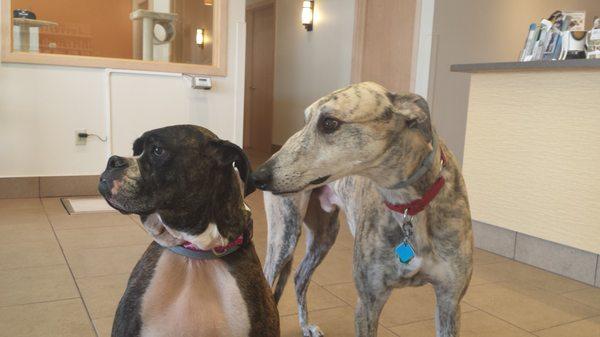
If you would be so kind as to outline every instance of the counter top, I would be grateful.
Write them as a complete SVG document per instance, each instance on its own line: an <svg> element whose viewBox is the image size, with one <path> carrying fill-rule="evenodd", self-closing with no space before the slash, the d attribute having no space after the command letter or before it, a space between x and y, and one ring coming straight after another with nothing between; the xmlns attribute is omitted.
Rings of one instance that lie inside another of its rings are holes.
<svg viewBox="0 0 600 337"><path fill-rule="evenodd" d="M541 61L519 62L505 62L485 63L463 64L456 64L451 66L450 70L453 72L477 73L482 72L505 72L529 70L551 70L561 71L568 70L595 69L600 71L600 59L573 59L575 60L551 61Z"/></svg>

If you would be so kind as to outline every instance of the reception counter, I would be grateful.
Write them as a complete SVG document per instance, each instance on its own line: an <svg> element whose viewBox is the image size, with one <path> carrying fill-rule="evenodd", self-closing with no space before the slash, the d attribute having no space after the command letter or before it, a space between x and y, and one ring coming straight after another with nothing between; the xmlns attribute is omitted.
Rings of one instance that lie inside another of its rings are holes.
<svg viewBox="0 0 600 337"><path fill-rule="evenodd" d="M469 193L477 246L591 284L600 285L600 110L600 60L571 60L550 62L463 64L452 66L451 71L471 73L471 80L463 165L463 171Z"/></svg>

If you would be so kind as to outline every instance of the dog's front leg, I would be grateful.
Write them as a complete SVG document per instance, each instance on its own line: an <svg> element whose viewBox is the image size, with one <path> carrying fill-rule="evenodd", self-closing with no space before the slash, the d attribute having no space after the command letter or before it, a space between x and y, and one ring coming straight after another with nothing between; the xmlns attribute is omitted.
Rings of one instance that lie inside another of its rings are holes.
<svg viewBox="0 0 600 337"><path fill-rule="evenodd" d="M433 284L436 296L436 313L435 317L436 323L436 337L458 337L460 334L460 302L468 286L470 275L470 270L465 274L459 274L460 277L437 280Z"/></svg>
<svg viewBox="0 0 600 337"><path fill-rule="evenodd" d="M358 294L358 299L355 314L355 331L357 337L376 337L377 333L379 318L382 310L390 295L391 291L389 288L381 283L377 282L369 284L369 279L364 279L366 280L356 283Z"/></svg>
<svg viewBox="0 0 600 337"><path fill-rule="evenodd" d="M291 270L293 256L301 230L302 224L302 220L306 211L311 191L307 191L291 195L281 196L274 195L269 192L264 192L264 198L268 227L268 240L267 251L263 271L268 283L272 288L275 287L274 292L275 300L278 302L282 294Z"/></svg>
<svg viewBox="0 0 600 337"><path fill-rule="evenodd" d="M295 276L295 287L298 306L299 321L304 337L318 337L323 336L323 332L315 325L309 324L306 296L312 274L316 268L323 260L335 242L339 231L339 207L333 206L332 212L325 212L322 208L319 199L319 194L321 190L315 190L311 196L304 221L307 227L306 238L307 247L305 256L304 256Z"/></svg>
<svg viewBox="0 0 600 337"><path fill-rule="evenodd" d="M372 235L372 227L363 225L357 228L354 251L353 268L353 274L358 297L355 313L355 335L358 337L373 337L377 336L378 324L381 312L391 293L391 287L386 284L386 278L385 271L394 267L382 263L383 259L378 255L382 248L378 247L377 241Z"/></svg>

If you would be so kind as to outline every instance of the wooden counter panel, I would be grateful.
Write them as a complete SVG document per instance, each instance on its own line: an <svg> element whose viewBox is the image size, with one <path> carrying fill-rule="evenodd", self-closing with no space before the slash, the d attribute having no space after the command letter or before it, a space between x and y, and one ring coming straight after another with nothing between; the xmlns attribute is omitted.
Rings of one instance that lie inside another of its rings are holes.
<svg viewBox="0 0 600 337"><path fill-rule="evenodd" d="M600 254L600 72L571 71L567 72L494 73L472 74L463 169L469 193L473 218L480 221L591 252Z"/></svg>

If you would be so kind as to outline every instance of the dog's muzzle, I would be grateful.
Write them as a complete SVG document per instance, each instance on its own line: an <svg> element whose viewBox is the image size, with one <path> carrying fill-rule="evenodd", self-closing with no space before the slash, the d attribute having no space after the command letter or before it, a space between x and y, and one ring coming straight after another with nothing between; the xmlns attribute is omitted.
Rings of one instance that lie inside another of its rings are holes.
<svg viewBox="0 0 600 337"><path fill-rule="evenodd" d="M129 167L129 162L125 158L117 156L113 156L109 158L105 171L101 174L99 182L98 189L102 196L106 198L110 197L112 194L111 190L113 187L113 181L117 179L122 179L123 174L125 170Z"/></svg>
<svg viewBox="0 0 600 337"><path fill-rule="evenodd" d="M268 191L272 188L273 176L271 168L268 166L264 165L256 171L252 173L250 178L252 185L253 183L258 189Z"/></svg>

